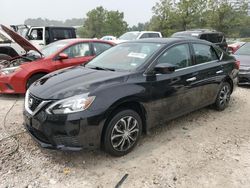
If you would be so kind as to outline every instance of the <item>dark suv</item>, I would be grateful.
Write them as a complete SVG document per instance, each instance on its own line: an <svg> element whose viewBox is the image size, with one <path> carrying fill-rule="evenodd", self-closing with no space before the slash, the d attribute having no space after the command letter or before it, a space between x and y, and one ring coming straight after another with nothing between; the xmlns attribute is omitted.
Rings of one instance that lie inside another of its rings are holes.
<svg viewBox="0 0 250 188"><path fill-rule="evenodd" d="M228 44L227 44L225 35L221 32L220 32L213 30L202 29L198 29L196 30L191 30L179 32L173 34L172 37L193 37L199 39L205 40L210 42L213 43L221 48L225 51L227 51L228 47Z"/></svg>
<svg viewBox="0 0 250 188"><path fill-rule="evenodd" d="M158 124L212 104L218 110L223 110L227 107L237 79L239 65L236 60L211 43L203 40L174 38L166 39L144 39L122 43L106 51L92 60L87 65L61 70L47 75L33 84L26 93L24 114L25 126L34 139L43 147L59 149L79 150L83 148L93 148L101 146L109 153L116 156L122 156L131 151L137 143L142 133L146 133Z"/></svg>

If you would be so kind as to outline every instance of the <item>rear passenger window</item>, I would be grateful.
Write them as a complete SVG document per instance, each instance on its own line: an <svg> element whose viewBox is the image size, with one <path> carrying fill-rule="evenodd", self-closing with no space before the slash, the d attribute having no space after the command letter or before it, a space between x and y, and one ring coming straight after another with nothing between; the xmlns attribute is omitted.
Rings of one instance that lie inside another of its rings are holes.
<svg viewBox="0 0 250 188"><path fill-rule="evenodd" d="M141 39L146 38L150 38L149 33L145 33L139 38Z"/></svg>
<svg viewBox="0 0 250 188"><path fill-rule="evenodd" d="M187 44L182 44L173 47L169 49L159 58L158 63L158 64L167 63L171 64L176 66L176 69L184 68L192 65L191 62L191 58L189 49L189 45Z"/></svg>
<svg viewBox="0 0 250 188"><path fill-rule="evenodd" d="M109 44L103 43L99 43L95 42L94 44L93 42L93 46L95 54L96 55L98 55L110 48L113 47Z"/></svg>
<svg viewBox="0 0 250 188"><path fill-rule="evenodd" d="M200 64L212 61L218 60L218 57L215 51L212 46L207 45L203 44L193 44L194 51L196 60L196 64Z"/></svg>
<svg viewBox="0 0 250 188"><path fill-rule="evenodd" d="M157 33L149 33L149 37L152 38L160 38L160 35Z"/></svg>

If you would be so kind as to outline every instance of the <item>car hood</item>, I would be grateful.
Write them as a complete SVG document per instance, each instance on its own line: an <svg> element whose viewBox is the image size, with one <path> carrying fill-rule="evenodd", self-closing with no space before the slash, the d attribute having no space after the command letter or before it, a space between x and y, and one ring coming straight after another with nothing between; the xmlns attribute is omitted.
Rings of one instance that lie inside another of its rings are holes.
<svg viewBox="0 0 250 188"><path fill-rule="evenodd" d="M249 66L250 68L250 56L246 55L234 55L235 58L240 61L240 66Z"/></svg>
<svg viewBox="0 0 250 188"><path fill-rule="evenodd" d="M119 84L126 81L129 73L127 72L114 72L110 71L98 70L86 68L82 66L77 66L79 67L74 67L60 70L47 75L34 83L29 89L31 94L41 99L48 100L55 100L62 99L86 93L92 93L99 89L106 87L110 87L112 85Z"/></svg>
<svg viewBox="0 0 250 188"><path fill-rule="evenodd" d="M20 35L14 31L10 29L3 25L1 25L2 30L6 32L12 39L26 51L26 53L32 50L38 52L42 57L42 53L34 46L28 41Z"/></svg>

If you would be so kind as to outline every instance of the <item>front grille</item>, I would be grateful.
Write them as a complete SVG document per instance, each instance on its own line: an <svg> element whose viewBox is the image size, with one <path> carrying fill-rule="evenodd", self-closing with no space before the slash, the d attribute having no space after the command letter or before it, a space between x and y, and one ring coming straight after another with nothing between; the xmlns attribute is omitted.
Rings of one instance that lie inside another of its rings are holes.
<svg viewBox="0 0 250 188"><path fill-rule="evenodd" d="M42 100L35 97L30 94L29 93L28 104L29 108L31 111L35 111L37 107L41 104Z"/></svg>
<svg viewBox="0 0 250 188"><path fill-rule="evenodd" d="M58 145L62 145L70 147L79 147L80 145L78 140L77 137L62 135L57 135L53 137L53 139L57 146Z"/></svg>

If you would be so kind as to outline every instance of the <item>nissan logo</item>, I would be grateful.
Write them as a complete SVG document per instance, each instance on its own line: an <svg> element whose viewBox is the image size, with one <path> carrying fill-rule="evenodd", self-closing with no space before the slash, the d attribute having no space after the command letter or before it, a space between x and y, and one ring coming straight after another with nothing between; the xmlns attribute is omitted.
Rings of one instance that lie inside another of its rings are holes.
<svg viewBox="0 0 250 188"><path fill-rule="evenodd" d="M33 103L33 99L31 98L29 98L28 105L29 103L29 107L31 107Z"/></svg>

